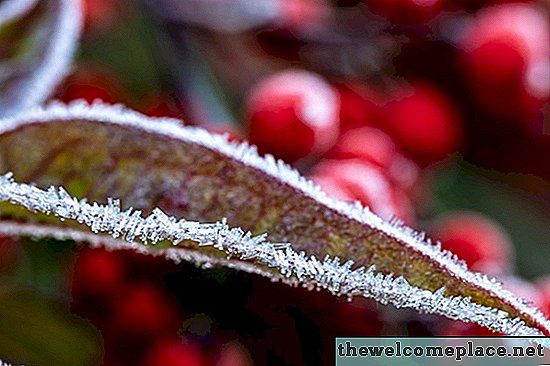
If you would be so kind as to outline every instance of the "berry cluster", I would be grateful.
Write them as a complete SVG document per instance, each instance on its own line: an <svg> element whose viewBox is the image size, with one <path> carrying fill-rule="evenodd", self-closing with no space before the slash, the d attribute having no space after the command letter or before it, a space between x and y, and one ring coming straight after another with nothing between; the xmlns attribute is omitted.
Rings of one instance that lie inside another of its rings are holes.
<svg viewBox="0 0 550 366"><path fill-rule="evenodd" d="M75 265L72 285L73 309L77 314L87 317L102 331L105 344L104 365L116 365L131 364L148 366L157 365L182 365L197 366L215 364L220 366L247 365L249 361L246 351L237 343L227 342L225 347L220 347L219 352L207 353L198 342L184 335L179 337L178 332L182 326L185 315L174 296L167 290L162 278L170 270L175 271L175 267L162 259L139 254L98 249L81 249L78 254L78 259Z"/></svg>
<svg viewBox="0 0 550 366"><path fill-rule="evenodd" d="M291 70L278 73L261 82L249 92L246 116L250 142L257 145L261 153L270 153L288 162L307 165L311 178L329 193L345 200L358 200L386 219L396 216L411 225L415 220L411 202L415 196L420 164L428 164L438 160L457 150L462 137L460 118L456 109L444 94L433 87L420 82L401 88L390 95L381 96L383 92L342 83L333 85L310 72Z"/></svg>

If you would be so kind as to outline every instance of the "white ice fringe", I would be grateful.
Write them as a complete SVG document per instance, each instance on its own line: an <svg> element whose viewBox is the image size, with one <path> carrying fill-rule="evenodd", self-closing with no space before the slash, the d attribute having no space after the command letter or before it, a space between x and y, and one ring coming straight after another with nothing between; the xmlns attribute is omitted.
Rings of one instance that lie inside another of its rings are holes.
<svg viewBox="0 0 550 366"><path fill-rule="evenodd" d="M517 336L543 336L541 332L528 326L519 318L511 319L506 312L474 303L468 298L456 296L444 297L445 288L432 292L410 285L405 278L376 272L374 267L352 269L353 260L341 264L340 259L327 256L322 260L294 251L289 243L273 243L266 240L267 234L256 236L239 228L230 228L224 219L215 223L207 224L175 218L167 215L157 208L148 216L143 218L140 211L135 211L131 208L121 212L119 200L109 198L106 205L91 203L71 197L64 189L51 187L46 191L30 185L17 183L13 180L11 172L0 176L0 201L8 201L22 206L32 211L55 215L62 220L71 219L87 225L94 233L105 232L132 242L139 238L144 243L170 239L175 245L183 240L190 240L196 242L201 246L212 246L230 256L238 257L244 260L252 260L277 270L284 276L297 278L301 283L325 288L334 294L351 296L358 295L373 299L384 304L392 304L398 308L411 308L423 312L440 314L453 319L477 323L495 331Z"/></svg>
<svg viewBox="0 0 550 366"><path fill-rule="evenodd" d="M11 366L13 365L7 362L5 362L1 360L0 361L0 366ZM20 366L22 366L21 364Z"/></svg>

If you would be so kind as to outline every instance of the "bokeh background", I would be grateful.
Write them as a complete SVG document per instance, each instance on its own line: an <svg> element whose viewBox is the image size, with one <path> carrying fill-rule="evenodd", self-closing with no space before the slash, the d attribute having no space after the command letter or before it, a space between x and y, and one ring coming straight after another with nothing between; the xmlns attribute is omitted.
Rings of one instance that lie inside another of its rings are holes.
<svg viewBox="0 0 550 366"><path fill-rule="evenodd" d="M67 102L79 98L124 104L147 115L171 117L257 145L260 151L283 159L317 182L328 193L344 200L359 200L385 219L396 216L409 225L427 232L466 261L472 269L496 276L505 286L550 313L550 161L550 3L546 1L444 0L84 0L85 29L73 71L53 97ZM331 365L334 359L334 336L403 335L488 335L487 331L471 325L384 306L362 299L336 299L326 293L294 288L228 269L202 269L127 252L109 252L57 241L19 242L0 238L0 358L37 365L264 365ZM42 337L53 329L58 337ZM32 335L21 329L35 329Z"/></svg>

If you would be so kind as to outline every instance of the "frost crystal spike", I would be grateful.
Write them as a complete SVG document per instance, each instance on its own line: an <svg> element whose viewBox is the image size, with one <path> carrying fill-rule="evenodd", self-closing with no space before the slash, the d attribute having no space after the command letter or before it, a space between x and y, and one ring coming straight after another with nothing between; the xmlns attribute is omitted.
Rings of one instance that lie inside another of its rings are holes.
<svg viewBox="0 0 550 366"><path fill-rule="evenodd" d="M276 269L282 276L295 278L302 284L324 288L334 294L351 296L358 295L374 299L384 304L392 304L398 308L412 308L423 312L440 314L453 319L477 323L490 329L510 335L539 336L544 335L536 329L529 327L520 319L511 319L506 312L474 303L469 298L457 297L445 297L443 288L433 292L412 286L402 277L395 278L392 274L377 273L375 267L352 269L354 263L350 261L341 264L340 259L327 256L321 261L313 256L307 257L304 252L297 253L289 243L273 243L266 240L266 235L253 236L239 228L230 228L224 220L214 223L202 223L175 218L167 215L159 209L155 209L148 217L142 217L139 211L127 210L122 212L118 200L109 199L106 205L91 203L71 197L64 189L51 187L46 191L30 185L16 183L9 172L0 178L0 201L8 201L22 206L29 210L57 216L58 218L76 220L91 228L95 233L104 232L131 242L138 239L145 243L167 240L177 243L183 240L189 240L203 246L212 246L228 255L255 262Z"/></svg>

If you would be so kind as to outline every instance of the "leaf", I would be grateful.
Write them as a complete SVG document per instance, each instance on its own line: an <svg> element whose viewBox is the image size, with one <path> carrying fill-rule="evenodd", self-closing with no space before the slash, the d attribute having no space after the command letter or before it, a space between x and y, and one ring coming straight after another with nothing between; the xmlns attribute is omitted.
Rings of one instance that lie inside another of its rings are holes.
<svg viewBox="0 0 550 366"><path fill-rule="evenodd" d="M84 211L94 219L81 219L94 229L124 235L137 227L145 239L161 239L178 240L182 238L178 221L161 212L199 222L215 222L225 217L232 229L223 222L199 227L215 231L207 234L215 236L235 230L236 236L212 248L212 237L183 237L188 240L178 245L215 261L228 254L238 256L228 263L238 267L248 259L261 274L273 276L274 271L302 282L328 288L334 293L372 297L382 302L446 315L452 318L477 322L491 329L509 334L549 334L549 323L539 311L530 307L484 275L469 272L464 264L418 233L395 222L386 222L360 206L332 199L292 169L269 156L262 158L249 145L228 143L224 137L212 135L201 129L182 126L175 120L149 118L118 106L74 104L68 106L54 104L44 109L36 109L0 122L0 171L12 171L19 182L34 182L41 187L53 185L66 187L71 196L102 202L108 197L116 197L151 216L144 218L131 212L121 212L112 199L106 206L91 205L73 200L66 192L54 189L47 192L15 183L4 177L0 197L41 212L52 212L59 217L76 218ZM51 225L58 222L44 216L32 216L5 203L0 210L0 218ZM335 256L351 259L361 268L353 269L353 262L339 263ZM266 238L246 236L247 229L254 234L268 233ZM131 218L135 223L126 228L119 220ZM291 248L275 243L292 243Z"/></svg>
<svg viewBox="0 0 550 366"><path fill-rule="evenodd" d="M4 356L16 357L21 361L34 365L76 365L95 364L99 362L102 356L99 351L100 334L87 322L70 313L68 308L61 306L57 303L43 298L29 292L18 291L0 294L0 316L2 320L0 324L0 354Z"/></svg>
<svg viewBox="0 0 550 366"><path fill-rule="evenodd" d="M0 4L0 115L5 116L10 115L45 101L59 82L66 74L70 66L73 54L75 52L81 27L81 2L76 0L7 0Z"/></svg>
<svg viewBox="0 0 550 366"><path fill-rule="evenodd" d="M35 6L38 0L4 0L0 5L0 26L10 22L22 16Z"/></svg>
<svg viewBox="0 0 550 366"><path fill-rule="evenodd" d="M121 213L118 202L108 198L108 204L103 206L96 203L90 204L83 200L79 201L72 197L62 188L56 189L52 187L46 191L28 185L15 183L9 174L0 178L0 200L10 200L30 210L47 213L52 213L62 219L72 219L85 224L95 232L110 232L115 237L121 236L129 241L133 241L137 234L145 244L149 240L155 243L160 240L168 239L177 244L185 240L199 246L211 246L229 255L248 260L276 269L287 278L295 277L301 284L325 288L335 294L360 295L400 307L413 308L420 311L440 314L467 321L475 321L486 326L515 335L526 335L539 336L543 333L526 326L520 318L510 319L507 313L473 303L469 298L457 297L444 297L444 287L434 293L410 285L402 276L394 278L392 274L387 275L376 273L373 265L367 271L362 267L351 271L354 261L348 261L341 266L339 259L326 256L323 261L317 260L314 256L306 257L303 252L299 253L293 250L289 244L266 242L266 234L254 237L238 228L229 228L224 220L213 224L203 224L167 216L157 208L149 217L142 218L139 212L129 209ZM11 226L11 235L23 235L29 233L36 237L40 232L40 228L27 228L28 224ZM550 342L535 340L550 348ZM64 229L57 229L61 233L57 238L62 238ZM171 259L182 259L166 255ZM108 248L112 243L104 243Z"/></svg>

